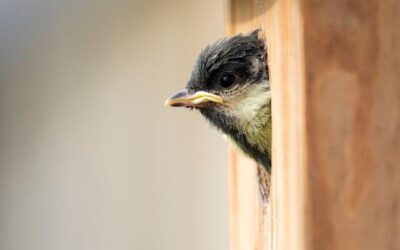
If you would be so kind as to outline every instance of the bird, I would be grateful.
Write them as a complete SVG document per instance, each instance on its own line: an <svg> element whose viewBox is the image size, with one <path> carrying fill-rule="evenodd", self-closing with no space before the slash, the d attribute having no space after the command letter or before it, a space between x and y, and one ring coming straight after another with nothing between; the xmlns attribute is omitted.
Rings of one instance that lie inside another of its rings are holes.
<svg viewBox="0 0 400 250"><path fill-rule="evenodd" d="M271 112L271 98L269 74L269 69L267 61L267 47L260 28L251 32L223 38L208 46L203 49L197 59L186 87L166 100L165 105L173 107L185 107L193 110L197 110L216 128L225 135L241 151L260 165L270 174L271 170L272 119Z"/></svg>

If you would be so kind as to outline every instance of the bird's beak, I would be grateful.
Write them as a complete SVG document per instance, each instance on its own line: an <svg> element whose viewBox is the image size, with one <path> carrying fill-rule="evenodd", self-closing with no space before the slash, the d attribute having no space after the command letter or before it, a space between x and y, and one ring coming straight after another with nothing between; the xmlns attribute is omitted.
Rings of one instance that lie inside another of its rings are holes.
<svg viewBox="0 0 400 250"><path fill-rule="evenodd" d="M223 103L223 98L220 96L207 92L203 91L199 91L193 94L189 94L187 90L185 89L180 91L166 100L165 104L166 106L177 107L200 107L204 106L204 104L208 102L219 103Z"/></svg>

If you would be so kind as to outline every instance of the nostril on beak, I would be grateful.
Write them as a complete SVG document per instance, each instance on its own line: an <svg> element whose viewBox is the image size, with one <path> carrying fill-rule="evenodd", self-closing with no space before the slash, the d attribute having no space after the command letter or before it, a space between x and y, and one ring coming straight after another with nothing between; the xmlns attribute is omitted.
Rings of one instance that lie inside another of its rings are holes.
<svg viewBox="0 0 400 250"><path fill-rule="evenodd" d="M181 97L186 96L188 95L188 91L185 89L183 90L182 90L177 93L169 98L170 99L176 99Z"/></svg>
<svg viewBox="0 0 400 250"><path fill-rule="evenodd" d="M187 100L184 98L188 96L188 91L185 89L184 89L180 91L168 98L165 103L166 106L177 107L187 106L186 105Z"/></svg>

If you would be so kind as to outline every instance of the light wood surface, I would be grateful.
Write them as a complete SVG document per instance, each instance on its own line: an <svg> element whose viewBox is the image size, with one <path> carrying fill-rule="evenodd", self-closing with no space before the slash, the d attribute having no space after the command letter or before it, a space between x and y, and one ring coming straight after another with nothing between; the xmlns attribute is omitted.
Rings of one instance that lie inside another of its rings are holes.
<svg viewBox="0 0 400 250"><path fill-rule="evenodd" d="M267 208L263 206L260 198L257 174L257 168L253 161L237 153L231 149L230 152L230 167L229 171L230 189L230 202L231 214L230 219L231 223L230 228L230 245L232 250L239 250L254 249L261 250L268 249L266 240L267 234L267 223L266 218Z"/></svg>
<svg viewBox="0 0 400 250"><path fill-rule="evenodd" d="M257 181L255 167L249 162L240 160L236 154L231 154L230 174L231 178L231 200L232 216L231 237L232 249L315 250L327 249L350 250L396 250L400 248L400 0L370 0L366 1L348 0L283 0L269 1L231 0L228 7L227 33L231 34L262 27L267 37L272 86L273 128L273 172L272 205L273 225L257 215L257 189L253 187ZM256 211L251 214L247 205ZM259 239L264 234L264 240Z"/></svg>
<svg viewBox="0 0 400 250"><path fill-rule="evenodd" d="M231 250L264 250L271 249L269 245L271 241L268 232L270 232L271 222L269 215L271 215L270 206L266 206L261 199L259 185L259 180L257 172L257 166L253 161L231 149L230 150L229 174L230 190L230 202L231 214L230 219L231 223L230 230L230 240ZM266 17L265 13L266 7L266 1L261 1L257 2L249 0L235 0L233 1L228 1L227 12L226 31L227 35L232 35L252 31L258 28L262 28L266 23Z"/></svg>
<svg viewBox="0 0 400 250"><path fill-rule="evenodd" d="M303 30L300 1L296 0L276 0L268 10L267 27L267 36L272 95L273 129L273 144L272 205L274 226L272 233L272 250L305 250L306 237L305 232L305 207L306 175L304 171L306 167L305 143L307 138L305 131L306 112L305 107L305 86ZM318 250L325 250L324 246Z"/></svg>
<svg viewBox="0 0 400 250"><path fill-rule="evenodd" d="M358 1L353 0L325 1L308 0L303 2L304 29L305 87L305 132L307 140L303 141L307 160L304 170L307 186L305 219L306 225L306 249L330 249L353 250L400 249L400 0L380 0Z"/></svg>

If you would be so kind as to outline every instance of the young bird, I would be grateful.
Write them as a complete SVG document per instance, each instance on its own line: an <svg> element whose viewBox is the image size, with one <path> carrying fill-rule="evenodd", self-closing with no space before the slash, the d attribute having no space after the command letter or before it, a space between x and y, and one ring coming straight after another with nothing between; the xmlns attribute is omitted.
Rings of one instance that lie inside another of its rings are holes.
<svg viewBox="0 0 400 250"><path fill-rule="evenodd" d="M184 107L196 109L214 126L225 134L246 154L260 164L270 173L271 169L271 100L269 78L269 72L267 62L266 46L264 40L260 36L260 30L256 30L248 34L241 34L231 37L222 39L204 49L199 56L192 72L191 77L185 89L167 99L166 105L174 107Z"/></svg>

